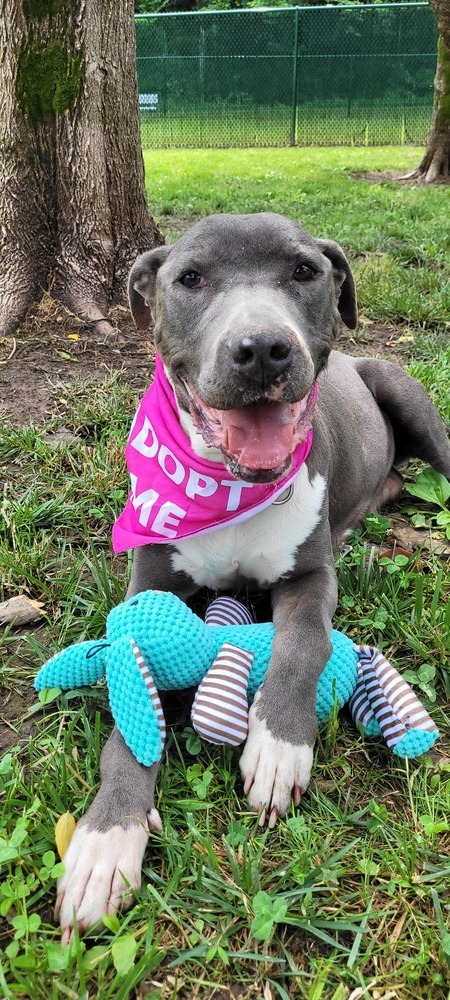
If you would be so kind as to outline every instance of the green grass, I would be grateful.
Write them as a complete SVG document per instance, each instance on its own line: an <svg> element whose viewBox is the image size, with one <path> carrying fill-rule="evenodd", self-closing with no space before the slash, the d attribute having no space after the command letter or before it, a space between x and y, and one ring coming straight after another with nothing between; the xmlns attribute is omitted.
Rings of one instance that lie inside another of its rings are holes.
<svg viewBox="0 0 450 1000"><path fill-rule="evenodd" d="M200 104L197 109L191 103L181 110L179 105L155 111L141 111L141 134L144 148L256 147L286 146L290 145L291 123L291 106L280 104L273 106L243 104L239 105ZM429 101L404 109L401 102L374 106L366 101L341 101L300 104L297 112L296 143L300 146L374 146L426 142L429 126L431 109Z"/></svg>
<svg viewBox="0 0 450 1000"><path fill-rule="evenodd" d="M353 637L378 643L399 668L408 672L442 730L437 753L408 765L388 753L380 741L364 741L346 716L321 728L310 791L302 803L273 833L262 832L246 806L237 772L238 751L203 748L194 755L188 729L170 735L157 792L165 832L151 837L136 907L122 918L109 917L93 936L62 952L51 914L58 866L53 839L55 819L68 809L79 819L99 784L99 752L109 727L105 690L54 699L45 708L33 701L10 752L0 761L0 996L7 998L178 998L348 1000L353 997L443 998L448 997L450 860L450 756L448 697L450 693L450 572L448 561L423 552L402 564L377 565L371 543L384 539L385 523L377 519L339 559L340 601L335 623ZM418 159L419 150L325 150L146 152L149 198L165 232L172 238L204 212L278 210L300 218L313 232L340 240L353 257L364 319L402 323L397 332L407 333L410 371L423 382L450 421L450 350L446 328L444 264L449 238L447 190L374 185L352 178L352 171L410 168ZM45 623L23 631L5 630L0 639L3 718L12 717L11 702L20 695L32 702L32 678L45 658L65 644L103 634L106 612L124 596L128 560L111 558L109 532L127 489L122 449L135 403L135 391L116 374L104 385L80 381L55 394L53 412L46 427L1 428L0 465L5 469L0 536L1 600L21 590L44 603ZM75 437L56 449L45 436L63 424ZM419 502L425 521L434 512ZM404 495L403 510L415 499Z"/></svg>

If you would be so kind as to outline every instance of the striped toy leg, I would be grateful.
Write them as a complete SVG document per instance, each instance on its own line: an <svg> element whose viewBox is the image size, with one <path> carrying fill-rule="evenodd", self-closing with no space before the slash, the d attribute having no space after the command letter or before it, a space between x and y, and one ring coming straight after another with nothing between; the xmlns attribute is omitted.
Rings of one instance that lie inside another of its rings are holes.
<svg viewBox="0 0 450 1000"><path fill-rule="evenodd" d="M253 654L229 643L224 643L210 668L200 684L195 697L191 715L192 724L197 733L209 743L237 746L246 740L248 731L248 709L247 690L248 680L253 660Z"/></svg>
<svg viewBox="0 0 450 1000"><path fill-rule="evenodd" d="M437 733L437 727L409 685L376 647L360 646L360 662L366 699L379 726L389 748L393 749L411 730L430 733ZM361 706L365 700L361 698Z"/></svg>
<svg viewBox="0 0 450 1000"><path fill-rule="evenodd" d="M214 600L208 607L205 617L205 624L212 626L217 625L219 626L252 624L253 620L249 611L242 603L231 597L222 596Z"/></svg>
<svg viewBox="0 0 450 1000"><path fill-rule="evenodd" d="M353 694L348 702L349 709L352 717L356 725L361 724L365 735L370 736L380 735L380 728L367 693L362 663L365 656L369 657L372 651L372 647L366 646L361 646L354 644L354 649L358 655L358 678L356 687Z"/></svg>

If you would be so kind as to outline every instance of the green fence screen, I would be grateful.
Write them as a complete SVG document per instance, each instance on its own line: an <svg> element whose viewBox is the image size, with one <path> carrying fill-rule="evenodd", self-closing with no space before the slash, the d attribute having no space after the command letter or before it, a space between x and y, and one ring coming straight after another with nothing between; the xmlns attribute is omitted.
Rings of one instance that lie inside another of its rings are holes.
<svg viewBox="0 0 450 1000"><path fill-rule="evenodd" d="M436 20L427 2L379 5L258 9L137 16L136 20L138 69L143 147L201 147L309 145L367 145L425 143L430 123L437 44Z"/></svg>

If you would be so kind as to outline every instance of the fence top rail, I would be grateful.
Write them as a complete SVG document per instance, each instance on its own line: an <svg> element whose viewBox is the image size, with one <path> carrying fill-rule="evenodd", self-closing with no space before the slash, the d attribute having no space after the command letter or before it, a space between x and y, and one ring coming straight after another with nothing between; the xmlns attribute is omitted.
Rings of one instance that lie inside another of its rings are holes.
<svg viewBox="0 0 450 1000"><path fill-rule="evenodd" d="M428 0L400 0L400 2L343 4L330 4L318 5L314 4L294 5L283 7L266 7L219 10L178 11L135 14L135 20L144 20L163 17L185 17L213 15L232 15L267 12L301 11L336 10L354 11L393 8L406 8L429 7Z"/></svg>

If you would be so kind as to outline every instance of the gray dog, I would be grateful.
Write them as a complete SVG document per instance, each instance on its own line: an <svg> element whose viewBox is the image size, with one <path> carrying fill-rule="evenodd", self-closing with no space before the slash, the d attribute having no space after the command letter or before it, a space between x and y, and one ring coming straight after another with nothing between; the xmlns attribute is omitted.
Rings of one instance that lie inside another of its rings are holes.
<svg viewBox="0 0 450 1000"><path fill-rule="evenodd" d="M299 799L309 784L316 730L315 703L316 682L330 654L330 628L338 597L333 557L350 527L399 491L402 480L395 467L416 455L450 479L450 449L444 425L422 386L390 362L348 357L331 351L341 319L353 330L357 321L354 284L348 263L338 244L314 238L288 218L267 213L241 216L216 215L199 222L173 246L158 248L139 257L131 271L129 288L132 313L139 328L146 331L154 320L155 341L174 399L185 440L195 454L222 469L229 491L234 483L255 484L260 489L288 481L294 456L313 428L313 441L308 454L281 497L241 520L191 537L176 537L177 518L158 521L170 540L165 544L142 544L136 548L128 597L148 588L170 590L187 600L200 586L230 590L244 584L271 591L275 634L272 659L265 682L251 707L248 737L240 764L248 802L271 827ZM57 903L65 943L71 938L74 912L81 931L105 914L131 902L126 883L137 889L149 829L162 827L153 797L158 765L148 769L138 764L115 729L102 754L100 790L84 819L79 823L67 853ZM209 477L196 477L197 492L207 493ZM178 460L172 455L173 465L165 467L172 480L177 479ZM313 415L316 382L319 394Z"/></svg>

